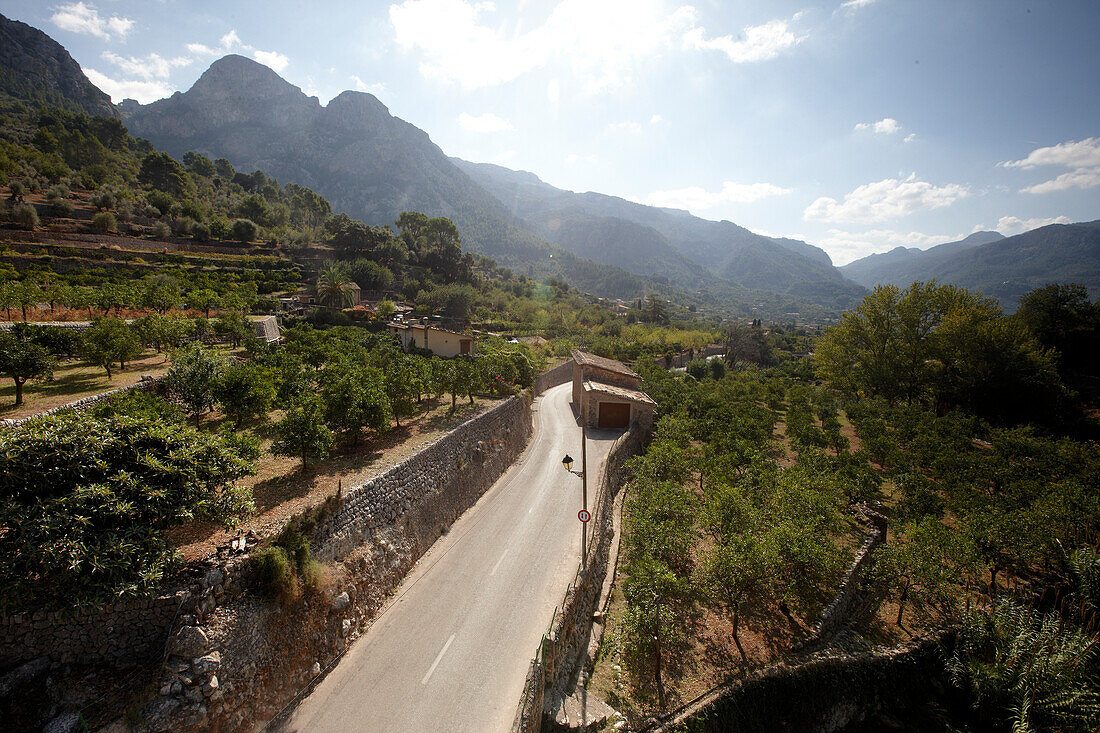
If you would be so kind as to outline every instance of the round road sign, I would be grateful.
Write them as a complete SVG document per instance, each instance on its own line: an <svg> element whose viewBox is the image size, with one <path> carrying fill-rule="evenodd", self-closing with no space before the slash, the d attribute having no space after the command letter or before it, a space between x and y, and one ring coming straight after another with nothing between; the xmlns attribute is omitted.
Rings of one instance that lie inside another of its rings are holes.
<svg viewBox="0 0 1100 733"><path fill-rule="evenodd" d="M578 517L581 522L587 523L591 518L590 512L582 509L578 513Z"/></svg>

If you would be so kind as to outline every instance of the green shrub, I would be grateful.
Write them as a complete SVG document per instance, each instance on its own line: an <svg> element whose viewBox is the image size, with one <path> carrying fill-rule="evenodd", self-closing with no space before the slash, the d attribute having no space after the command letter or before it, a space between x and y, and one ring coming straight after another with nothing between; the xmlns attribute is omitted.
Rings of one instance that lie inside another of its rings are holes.
<svg viewBox="0 0 1100 733"><path fill-rule="evenodd" d="M257 591L266 599L285 601L297 598L299 585L292 566L284 549L276 545L259 549L252 556L250 562L253 582Z"/></svg>
<svg viewBox="0 0 1100 733"><path fill-rule="evenodd" d="M117 232L117 221L115 215L105 211L95 214L92 221L92 225L95 230L102 233Z"/></svg>
<svg viewBox="0 0 1100 733"><path fill-rule="evenodd" d="M19 227L23 229L31 230L39 225L39 218L34 207L28 204L19 204L13 207L11 215L14 223Z"/></svg>
<svg viewBox="0 0 1100 733"><path fill-rule="evenodd" d="M309 559L305 564L301 572L302 584L307 593L315 595L323 591L331 583L331 575L329 569L315 560Z"/></svg>
<svg viewBox="0 0 1100 733"><path fill-rule="evenodd" d="M165 533L169 528L196 519L210 520L229 527L252 511L251 490L235 485L236 480L254 471L253 465L219 439L184 424L171 424L154 418L120 415L102 420L88 414L70 411L35 419L0 434L0 454L5 458L0 476L0 584L0 613L40 606L69 608L92 605L155 591L175 555Z"/></svg>
<svg viewBox="0 0 1100 733"><path fill-rule="evenodd" d="M179 406L149 392L133 390L103 401L95 405L91 413L97 418L103 419L121 416L159 420L167 423L180 424L185 421L185 414ZM250 456L244 455L245 459L256 460Z"/></svg>

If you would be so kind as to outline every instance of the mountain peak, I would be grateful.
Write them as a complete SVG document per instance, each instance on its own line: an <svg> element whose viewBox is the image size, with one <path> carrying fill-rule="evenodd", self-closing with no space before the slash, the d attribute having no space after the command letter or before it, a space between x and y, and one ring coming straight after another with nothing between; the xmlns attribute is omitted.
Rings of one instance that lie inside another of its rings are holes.
<svg viewBox="0 0 1100 733"><path fill-rule="evenodd" d="M201 97L208 96L220 97L229 94L253 99L272 96L287 97L301 96L304 100L308 98L300 88L288 82L272 69L249 58L236 54L229 54L215 61L199 78L188 92L188 95Z"/></svg>

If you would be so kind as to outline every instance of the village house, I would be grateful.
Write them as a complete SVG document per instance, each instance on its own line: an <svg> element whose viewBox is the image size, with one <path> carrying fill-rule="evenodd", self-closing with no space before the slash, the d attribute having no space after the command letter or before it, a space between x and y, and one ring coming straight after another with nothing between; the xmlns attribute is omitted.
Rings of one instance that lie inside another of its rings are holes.
<svg viewBox="0 0 1100 733"><path fill-rule="evenodd" d="M573 379L572 392L573 402L589 427L622 429L638 423L651 421L656 402L640 389L640 376L623 363L578 350L571 352L573 363Z"/></svg>
<svg viewBox="0 0 1100 733"><path fill-rule="evenodd" d="M404 351L408 352L413 348L427 350L440 357L448 358L460 355L473 355L476 336L460 333L424 323L402 323L394 322L389 324L390 332L397 336Z"/></svg>

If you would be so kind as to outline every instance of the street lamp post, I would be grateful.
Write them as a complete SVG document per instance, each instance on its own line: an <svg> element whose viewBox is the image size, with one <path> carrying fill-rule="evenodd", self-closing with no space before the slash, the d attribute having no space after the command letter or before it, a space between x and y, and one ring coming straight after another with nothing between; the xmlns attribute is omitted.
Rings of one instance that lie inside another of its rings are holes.
<svg viewBox="0 0 1100 733"><path fill-rule="evenodd" d="M580 471L572 471L574 460L570 455L566 454L562 460L562 463L566 470L580 476L582 480L582 510L587 513L587 472L586 449L586 432L582 421L582 466ZM587 537L586 522L582 520L581 525L582 532L581 555L582 566L585 561L587 556L587 546L586 548Z"/></svg>

